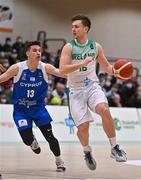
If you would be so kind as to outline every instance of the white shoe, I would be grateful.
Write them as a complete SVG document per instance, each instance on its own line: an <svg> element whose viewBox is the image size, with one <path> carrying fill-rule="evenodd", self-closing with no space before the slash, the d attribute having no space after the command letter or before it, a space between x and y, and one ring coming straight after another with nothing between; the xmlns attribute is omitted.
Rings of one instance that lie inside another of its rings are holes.
<svg viewBox="0 0 141 180"><path fill-rule="evenodd" d="M96 162L91 153L91 151L84 151L85 156L84 154L85 158L86 164L89 169L91 170L95 170L96 168Z"/></svg>
<svg viewBox="0 0 141 180"><path fill-rule="evenodd" d="M122 150L120 149L118 143L116 146L111 149L111 157L115 159L116 159L117 162L126 162L127 160L126 153Z"/></svg>
<svg viewBox="0 0 141 180"><path fill-rule="evenodd" d="M55 170L58 172L62 172L66 170L66 167L64 166L64 162L60 161L62 162L56 162L57 169Z"/></svg>

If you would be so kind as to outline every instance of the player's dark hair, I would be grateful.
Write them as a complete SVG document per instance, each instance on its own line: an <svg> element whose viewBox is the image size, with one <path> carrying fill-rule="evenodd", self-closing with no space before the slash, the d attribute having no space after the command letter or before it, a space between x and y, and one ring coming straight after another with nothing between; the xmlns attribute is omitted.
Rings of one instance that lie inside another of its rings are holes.
<svg viewBox="0 0 141 180"><path fill-rule="evenodd" d="M87 16L79 14L80 15L76 15L72 17L71 21L73 22L77 20L81 20L83 25L88 27L88 32L90 30L91 26L91 22L89 18Z"/></svg>
<svg viewBox="0 0 141 180"><path fill-rule="evenodd" d="M26 51L30 50L31 46L35 45L39 45L40 47L40 42L36 41L27 41L25 45L25 51Z"/></svg>

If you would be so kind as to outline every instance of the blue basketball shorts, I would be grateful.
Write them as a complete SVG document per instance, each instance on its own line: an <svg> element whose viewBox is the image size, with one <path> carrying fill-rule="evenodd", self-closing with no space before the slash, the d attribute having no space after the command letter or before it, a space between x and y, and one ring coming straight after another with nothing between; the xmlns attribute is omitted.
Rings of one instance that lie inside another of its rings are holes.
<svg viewBox="0 0 141 180"><path fill-rule="evenodd" d="M15 123L19 131L21 131L25 129L30 128L33 126L33 121L36 125L37 126L41 126L49 124L52 120L52 119L49 113L45 107L41 107L43 108L33 108L27 109L29 108L24 109L14 108L13 117Z"/></svg>

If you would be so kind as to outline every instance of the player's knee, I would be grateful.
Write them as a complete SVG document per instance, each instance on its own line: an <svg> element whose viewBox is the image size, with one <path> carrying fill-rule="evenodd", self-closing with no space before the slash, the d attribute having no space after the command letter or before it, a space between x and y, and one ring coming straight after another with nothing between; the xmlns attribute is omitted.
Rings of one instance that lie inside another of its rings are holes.
<svg viewBox="0 0 141 180"><path fill-rule="evenodd" d="M104 103L101 103L97 105L96 108L96 113L100 115L101 116L108 112L109 112L109 108L108 104Z"/></svg>
<svg viewBox="0 0 141 180"><path fill-rule="evenodd" d="M86 122L78 126L77 136L78 135L82 135L80 134L84 135L88 134L89 128L89 122Z"/></svg>
<svg viewBox="0 0 141 180"><path fill-rule="evenodd" d="M52 128L50 124L42 126L39 127L43 135L48 142L57 141L57 140L54 136L52 130Z"/></svg>
<svg viewBox="0 0 141 180"><path fill-rule="evenodd" d="M41 131L43 135L49 144L51 150L55 156L60 156L60 149L58 140L54 137L52 130L51 124L47 124L49 125L40 126L39 128Z"/></svg>
<svg viewBox="0 0 141 180"><path fill-rule="evenodd" d="M19 132L23 141L25 145L30 146L32 143L34 139L33 136L32 129L25 129L27 130L23 130Z"/></svg>
<svg viewBox="0 0 141 180"><path fill-rule="evenodd" d="M51 131L50 134L49 132L47 136L46 134L46 140L49 142L57 142L58 141L55 137Z"/></svg>

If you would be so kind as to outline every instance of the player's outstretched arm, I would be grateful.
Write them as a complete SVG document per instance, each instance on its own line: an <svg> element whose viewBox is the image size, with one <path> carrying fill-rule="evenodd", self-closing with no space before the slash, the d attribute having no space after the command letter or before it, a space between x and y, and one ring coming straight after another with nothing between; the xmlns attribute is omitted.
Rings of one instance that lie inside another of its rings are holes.
<svg viewBox="0 0 141 180"><path fill-rule="evenodd" d="M97 43L98 48L98 52L97 59L98 63L99 63L103 70L105 70L108 74L113 75L113 66L110 64L105 56L104 51L101 45Z"/></svg>
<svg viewBox="0 0 141 180"><path fill-rule="evenodd" d="M60 66L59 68L61 73L64 74L68 74L79 69L84 66L86 66L86 65L94 60L92 57L88 57L79 63L73 64L72 65L71 50L72 52L71 46L70 44L66 44L63 48L60 59Z"/></svg>
<svg viewBox="0 0 141 180"><path fill-rule="evenodd" d="M6 68L1 65L3 64L0 64L0 73L4 73L6 70Z"/></svg>
<svg viewBox="0 0 141 180"><path fill-rule="evenodd" d="M7 71L0 75L0 83L4 82L8 80L17 75L18 71L18 69L19 69L17 64L13 64L15 65L10 66Z"/></svg>
<svg viewBox="0 0 141 180"><path fill-rule="evenodd" d="M58 68L57 68L50 64L47 64L45 65L46 69L46 73L49 74L50 74L64 78L67 78L67 76L61 73Z"/></svg>

